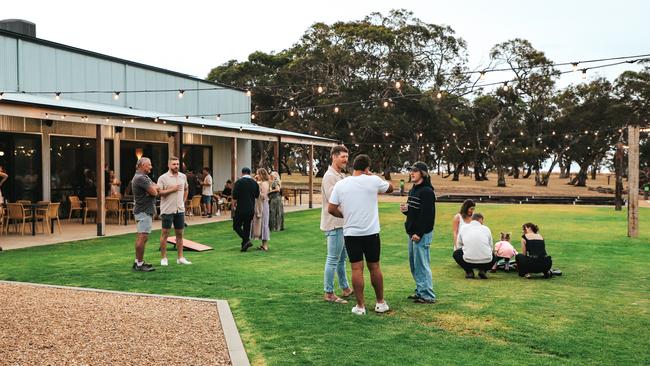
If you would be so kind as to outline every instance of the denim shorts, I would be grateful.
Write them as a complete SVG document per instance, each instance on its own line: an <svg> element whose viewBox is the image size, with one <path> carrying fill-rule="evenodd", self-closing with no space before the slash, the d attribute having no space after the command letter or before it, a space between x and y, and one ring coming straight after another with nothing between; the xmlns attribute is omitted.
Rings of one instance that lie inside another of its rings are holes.
<svg viewBox="0 0 650 366"><path fill-rule="evenodd" d="M172 226L172 222L175 230L183 230L185 222L184 223L185 212L177 212L179 213L165 214L161 214L162 226L163 229L170 229Z"/></svg>
<svg viewBox="0 0 650 366"><path fill-rule="evenodd" d="M201 199L201 203L206 204L210 204L213 197L214 196L208 195L202 195Z"/></svg>
<svg viewBox="0 0 650 366"><path fill-rule="evenodd" d="M152 228L153 216L143 212L134 215L137 225L136 225L138 234L139 233L144 233L148 234L151 232Z"/></svg>

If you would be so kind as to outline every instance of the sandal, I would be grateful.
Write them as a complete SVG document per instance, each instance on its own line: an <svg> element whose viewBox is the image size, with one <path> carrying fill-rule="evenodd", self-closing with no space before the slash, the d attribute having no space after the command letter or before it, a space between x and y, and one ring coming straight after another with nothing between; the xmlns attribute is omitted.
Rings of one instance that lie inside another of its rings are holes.
<svg viewBox="0 0 650 366"><path fill-rule="evenodd" d="M332 303L343 304L348 304L348 301L339 297L335 297L335 298L324 299L324 301Z"/></svg>

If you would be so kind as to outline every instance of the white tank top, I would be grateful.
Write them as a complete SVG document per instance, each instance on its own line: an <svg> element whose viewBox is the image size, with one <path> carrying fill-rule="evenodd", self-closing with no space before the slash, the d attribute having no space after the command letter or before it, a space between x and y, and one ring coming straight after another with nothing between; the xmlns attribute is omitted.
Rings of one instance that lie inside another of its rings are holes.
<svg viewBox="0 0 650 366"><path fill-rule="evenodd" d="M461 214L460 213L456 215L460 218L459 219L458 232L460 233L461 228L466 225L470 225L469 224L465 222Z"/></svg>

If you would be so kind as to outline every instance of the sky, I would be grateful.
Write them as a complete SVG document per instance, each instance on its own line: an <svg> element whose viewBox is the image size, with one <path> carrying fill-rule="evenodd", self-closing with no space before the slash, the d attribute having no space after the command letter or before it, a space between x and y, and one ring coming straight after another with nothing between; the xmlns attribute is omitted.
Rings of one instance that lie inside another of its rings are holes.
<svg viewBox="0 0 650 366"><path fill-rule="evenodd" d="M515 38L525 38L555 62L571 62L598 58L650 54L650 1L637 0L595 1L548 0L544 1L507 0L401 1L267 1L132 1L115 0L102 2L65 0L51 1L22 0L18 1L4 1L0 10L0 19L20 18L36 23L37 37L56 42L205 78L212 68L233 59L243 61L254 51L275 52L291 47L312 23L358 20L373 12L386 13L396 7L408 9L425 22L451 26L468 44L470 69L487 64L489 51L495 44ZM625 65L588 72L588 79L598 75L613 79L626 69L639 70L637 65ZM579 73L564 75L557 86L582 82ZM509 75L489 75L485 82L496 82L509 79Z"/></svg>

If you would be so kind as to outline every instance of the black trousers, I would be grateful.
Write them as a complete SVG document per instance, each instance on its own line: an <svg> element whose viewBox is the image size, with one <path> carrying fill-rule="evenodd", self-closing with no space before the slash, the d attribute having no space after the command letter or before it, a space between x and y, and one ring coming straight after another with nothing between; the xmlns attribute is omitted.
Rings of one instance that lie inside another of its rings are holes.
<svg viewBox="0 0 650 366"><path fill-rule="evenodd" d="M551 269L552 265L552 259L550 256L542 257L529 257L521 253L516 255L517 268L519 276L523 276L529 273L546 273Z"/></svg>
<svg viewBox="0 0 650 366"><path fill-rule="evenodd" d="M253 217L253 213L244 215L238 214L236 213L233 218L233 229L238 235L242 240L242 245L249 241L250 241L251 225Z"/></svg>
<svg viewBox="0 0 650 366"><path fill-rule="evenodd" d="M497 259L492 254L492 259L486 263L470 263L466 262L463 258L463 253L462 249L457 249L459 250L454 251L453 256L454 260L458 263L459 266L463 268L466 273L474 272L473 271L474 268L484 271L490 270Z"/></svg>

